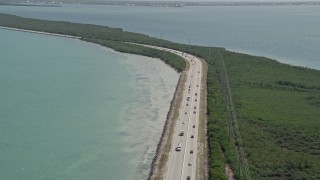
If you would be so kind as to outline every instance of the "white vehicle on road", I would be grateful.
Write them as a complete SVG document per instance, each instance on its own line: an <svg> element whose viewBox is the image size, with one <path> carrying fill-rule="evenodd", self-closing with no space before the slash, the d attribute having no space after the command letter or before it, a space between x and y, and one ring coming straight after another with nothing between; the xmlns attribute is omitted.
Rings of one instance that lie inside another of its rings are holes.
<svg viewBox="0 0 320 180"><path fill-rule="evenodd" d="M178 143L177 148L176 146L176 151L181 151L181 143Z"/></svg>

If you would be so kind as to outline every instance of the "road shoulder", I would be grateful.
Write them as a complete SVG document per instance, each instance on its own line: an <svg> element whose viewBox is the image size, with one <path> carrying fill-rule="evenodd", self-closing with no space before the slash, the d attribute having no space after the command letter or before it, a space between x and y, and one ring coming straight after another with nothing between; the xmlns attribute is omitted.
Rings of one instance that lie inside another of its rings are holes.
<svg viewBox="0 0 320 180"><path fill-rule="evenodd" d="M186 71L182 72L179 79L173 99L171 102L170 108L167 117L163 130L158 146L156 152L155 156L152 162L150 173L148 179L149 180L159 180L164 179L164 176L167 170L167 163L172 145L171 143L174 132L175 126L179 116L179 110L181 106L183 96L183 92L185 88L186 78L186 72L189 69L190 65L188 61L186 61L187 64Z"/></svg>
<svg viewBox="0 0 320 180"><path fill-rule="evenodd" d="M209 171L208 168L209 164L208 159L208 152L207 131L207 76L208 66L206 61L202 59L198 58L201 60L202 68L202 72L201 77L202 75L201 82L201 86L200 109L200 113L198 131L198 137L197 154L196 177L197 180L206 180L210 177L208 175Z"/></svg>

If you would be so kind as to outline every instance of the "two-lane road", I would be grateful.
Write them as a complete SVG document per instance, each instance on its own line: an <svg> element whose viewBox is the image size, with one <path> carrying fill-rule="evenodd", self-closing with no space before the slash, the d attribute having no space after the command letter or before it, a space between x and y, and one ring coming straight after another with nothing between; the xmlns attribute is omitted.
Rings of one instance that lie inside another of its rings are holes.
<svg viewBox="0 0 320 180"><path fill-rule="evenodd" d="M165 180L175 180L196 179L196 166L197 158L198 136L199 115L200 105L201 87L202 69L202 65L201 60L194 56L187 54L183 52L165 48L152 46L147 46L149 47L162 50L171 52L176 54L186 59L189 63L190 67L186 73L187 77L183 93L183 98L180 110L179 111L179 117L176 123L173 135L171 142L172 146L167 164L167 168L165 176Z"/></svg>
<svg viewBox="0 0 320 180"><path fill-rule="evenodd" d="M199 114L200 104L200 98L201 78L202 66L201 61L197 58L191 55L186 54L181 52L173 51L177 54L183 56L190 63L190 67L186 74L187 74L187 78L185 86L185 90L183 93L183 99L182 104L179 115L179 119L176 124L172 141L172 150L171 150L167 166L168 167L165 179L169 180L194 179L196 178L196 167L198 135ZM181 151L176 151L176 148L180 142L181 143ZM182 130L185 132L183 136L178 136Z"/></svg>
<svg viewBox="0 0 320 180"><path fill-rule="evenodd" d="M183 98L180 110L179 111L179 117L176 123L171 143L172 144L169 157L167 163L167 168L165 176L164 176L166 180L175 180L192 179L196 179L196 171L198 139L198 132L200 105L202 69L202 64L200 59L192 55L183 52L165 48L155 46L145 45L144 46L174 53L182 57L190 63L190 67L186 73L187 78L184 85Z"/></svg>

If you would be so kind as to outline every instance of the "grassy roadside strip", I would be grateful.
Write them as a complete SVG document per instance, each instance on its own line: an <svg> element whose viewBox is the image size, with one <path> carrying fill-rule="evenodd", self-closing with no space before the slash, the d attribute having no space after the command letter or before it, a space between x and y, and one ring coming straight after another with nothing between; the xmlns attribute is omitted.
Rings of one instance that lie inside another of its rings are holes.
<svg viewBox="0 0 320 180"><path fill-rule="evenodd" d="M209 178L208 175L209 164L208 163L208 156L207 125L207 82L207 76L208 66L206 61L202 59L201 58L202 70L202 75L201 73L202 78L201 85L201 91L200 96L201 94L200 101L200 110L199 114L200 114L199 120L198 135L198 142L199 140L198 147L197 161L196 178L198 180L206 180Z"/></svg>

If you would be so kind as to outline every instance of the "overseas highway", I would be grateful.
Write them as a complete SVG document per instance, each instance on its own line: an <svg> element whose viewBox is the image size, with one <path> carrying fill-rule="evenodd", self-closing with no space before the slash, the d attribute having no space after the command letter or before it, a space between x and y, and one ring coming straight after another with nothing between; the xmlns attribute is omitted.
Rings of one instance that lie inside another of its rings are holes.
<svg viewBox="0 0 320 180"><path fill-rule="evenodd" d="M147 46L149 47L171 52L176 54L182 57L188 61L191 67L186 71L186 81L184 85L183 98L181 106L179 110L179 117L176 123L173 136L171 142L172 147L170 151L169 158L167 162L167 168L165 176L164 176L166 180L184 180L188 179L192 180L196 179L196 170L198 139L198 134L199 116L201 89L202 68L202 64L200 59L192 55L182 52L170 49L159 47L151 46Z"/></svg>

